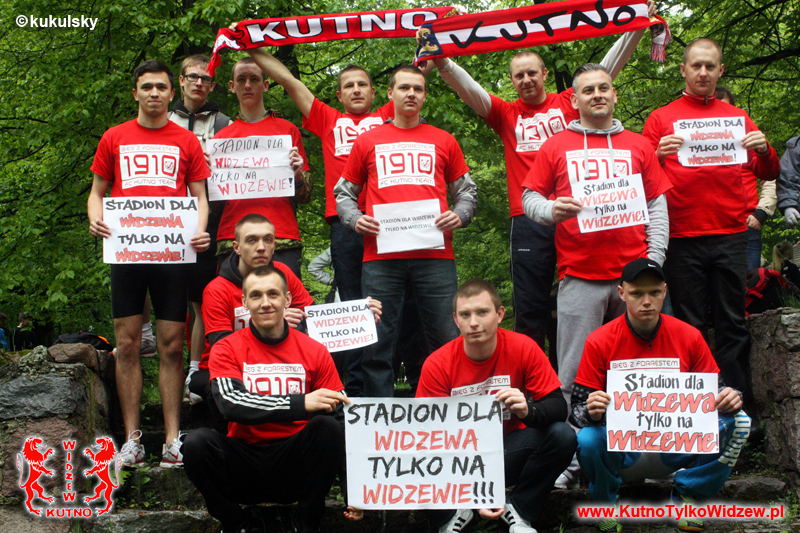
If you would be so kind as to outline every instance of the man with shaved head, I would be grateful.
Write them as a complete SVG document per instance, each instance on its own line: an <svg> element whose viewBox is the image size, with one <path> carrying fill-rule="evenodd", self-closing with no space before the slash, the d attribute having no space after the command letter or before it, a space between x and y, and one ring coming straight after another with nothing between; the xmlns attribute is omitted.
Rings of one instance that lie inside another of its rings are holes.
<svg viewBox="0 0 800 533"><path fill-rule="evenodd" d="M745 111L716 99L716 85L724 70L722 51L718 44L709 39L698 39L686 46L681 71L686 83L681 98L651 113L644 126L643 134L651 143L673 186L667 194L670 224L670 236L665 269L675 316L698 328L707 340L709 308L716 339L715 358L726 383L738 390L746 391L746 374L742 365L749 353L750 336L745 324L746 228L747 195L742 178L742 166L747 163L759 179L774 180L779 172L779 161L775 152ZM715 164L707 149L679 127L701 124L743 124L744 135L731 140L747 150L747 159L730 164ZM679 150L686 143L694 156L679 158Z"/></svg>

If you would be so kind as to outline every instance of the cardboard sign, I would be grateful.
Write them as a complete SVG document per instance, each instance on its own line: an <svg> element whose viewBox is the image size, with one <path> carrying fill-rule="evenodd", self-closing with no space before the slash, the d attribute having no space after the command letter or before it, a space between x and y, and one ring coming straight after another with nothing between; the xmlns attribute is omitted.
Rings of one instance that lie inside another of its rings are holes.
<svg viewBox="0 0 800 533"><path fill-rule="evenodd" d="M607 389L611 402L606 413L608 445L608 451L624 451L708 454L719 452L718 414L715 405L718 388L718 375L713 373L660 372L649 370L609 370L607 376Z"/></svg>
<svg viewBox="0 0 800 533"><path fill-rule="evenodd" d="M425 249L440 248L444 246L444 234L435 225L434 221L441 213L439 200L431 199L426 200L373 205L373 216L380 221L380 231L376 238L377 250L378 254Z"/></svg>
<svg viewBox="0 0 800 533"><path fill-rule="evenodd" d="M304 308L308 315L307 322L308 336L324 345L330 353L366 346L377 342L377 336L374 316L369 307L369 301L366 299L311 306Z"/></svg>
<svg viewBox="0 0 800 533"><path fill-rule="evenodd" d="M416 399L384 398L353 398L351 404L345 407L345 423L349 504L358 509L436 509L501 508L505 502L504 462L501 406L490 396L477 396L468 398L420 398Z"/></svg>
<svg viewBox="0 0 800 533"><path fill-rule="evenodd" d="M196 262L196 253L189 243L196 234L198 225L198 211L197 200L193 197L119 197L117 198L104 198L103 209L103 219L111 230L111 236L103 241L103 262L111 264L134 263L139 264L191 263Z"/></svg>
<svg viewBox="0 0 800 533"><path fill-rule="evenodd" d="M684 166L708 166L742 164L747 163L747 152L742 145L742 140L746 134L744 117L723 117L715 118L681 120L674 123L674 129L675 135L682 136L684 140L678 152L679 163Z"/></svg>
<svg viewBox="0 0 800 533"><path fill-rule="evenodd" d="M251 198L290 197L295 195L295 185L294 172L291 167L289 154L292 147L291 135L275 135L273 136L254 136L242 138L219 139L215 138L208 141L207 145L211 160L211 176L208 180L209 199L213 201L220 200Z"/></svg>
<svg viewBox="0 0 800 533"><path fill-rule="evenodd" d="M577 219L581 233L593 232L644 224L648 224L650 220L642 180L641 174L630 175L572 182L572 189L573 197L581 202L582 209L578 214Z"/></svg>

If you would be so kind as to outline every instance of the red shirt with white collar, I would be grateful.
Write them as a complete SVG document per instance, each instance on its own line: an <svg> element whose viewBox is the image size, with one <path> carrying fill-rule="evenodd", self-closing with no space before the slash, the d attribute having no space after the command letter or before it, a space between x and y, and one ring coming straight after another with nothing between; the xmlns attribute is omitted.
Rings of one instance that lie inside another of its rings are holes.
<svg viewBox="0 0 800 533"><path fill-rule="evenodd" d="M661 163L674 187L667 194L671 238L694 237L708 235L723 235L744 232L748 205L748 195L743 183L742 164L684 167L679 161L677 154L671 154ZM706 119L744 117L745 129L748 133L758 129L745 111L716 99L713 95L706 98L693 96L684 92L681 98L652 112L645 123L643 133L656 150L662 137L676 134L674 123L686 119ZM765 177L771 173L775 176L780 163L774 148L770 146L767 154L761 155L752 150L748 151L748 159L755 175Z"/></svg>

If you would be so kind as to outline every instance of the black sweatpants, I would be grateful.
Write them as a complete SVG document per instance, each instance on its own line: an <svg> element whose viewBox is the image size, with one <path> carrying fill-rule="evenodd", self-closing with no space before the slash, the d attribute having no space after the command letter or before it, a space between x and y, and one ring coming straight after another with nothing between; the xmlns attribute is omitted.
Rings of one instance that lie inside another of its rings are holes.
<svg viewBox="0 0 800 533"><path fill-rule="evenodd" d="M344 436L340 424L331 416L320 415L311 418L301 431L286 439L269 445L255 445L222 435L208 428L201 428L191 432L186 437L182 448L185 472L204 497L209 513L221 522L223 531L238 531L245 519L240 504L252 505L265 502L282 503L298 502L298 520L309 529L318 528L325 510L325 499L344 460Z"/></svg>

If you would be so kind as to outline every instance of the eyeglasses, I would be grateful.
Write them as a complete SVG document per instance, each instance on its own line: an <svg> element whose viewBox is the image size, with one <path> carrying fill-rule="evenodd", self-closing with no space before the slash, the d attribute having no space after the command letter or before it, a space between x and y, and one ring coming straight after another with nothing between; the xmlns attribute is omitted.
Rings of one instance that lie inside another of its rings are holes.
<svg viewBox="0 0 800 533"><path fill-rule="evenodd" d="M188 74L183 77L191 83L195 83L199 80L201 80L203 85L211 85L214 81L213 77L202 75L192 74Z"/></svg>

